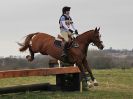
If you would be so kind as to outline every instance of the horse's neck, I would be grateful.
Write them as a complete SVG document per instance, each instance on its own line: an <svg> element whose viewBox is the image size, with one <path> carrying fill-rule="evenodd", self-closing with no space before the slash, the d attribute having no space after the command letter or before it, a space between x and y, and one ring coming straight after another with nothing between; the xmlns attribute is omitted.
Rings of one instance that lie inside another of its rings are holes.
<svg viewBox="0 0 133 99"><path fill-rule="evenodd" d="M77 37L77 42L80 44L81 48L79 49L83 50L81 51L87 54L88 47L91 42L92 34L92 33L88 31L89 32L86 32L82 34Z"/></svg>
<svg viewBox="0 0 133 99"><path fill-rule="evenodd" d="M82 34L77 37L77 41L83 45L89 45L91 43L92 33L93 32L90 31L86 32Z"/></svg>

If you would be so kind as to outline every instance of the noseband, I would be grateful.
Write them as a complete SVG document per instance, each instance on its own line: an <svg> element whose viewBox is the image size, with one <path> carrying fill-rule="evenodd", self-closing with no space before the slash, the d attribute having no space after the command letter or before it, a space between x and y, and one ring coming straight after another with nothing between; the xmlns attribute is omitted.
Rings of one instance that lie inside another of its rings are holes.
<svg viewBox="0 0 133 99"><path fill-rule="evenodd" d="M95 39L94 40L91 44L93 46L97 46L93 43L95 42L96 43L100 43L98 44L102 43L101 39L100 41ZM99 35L99 39L101 36L102 35Z"/></svg>

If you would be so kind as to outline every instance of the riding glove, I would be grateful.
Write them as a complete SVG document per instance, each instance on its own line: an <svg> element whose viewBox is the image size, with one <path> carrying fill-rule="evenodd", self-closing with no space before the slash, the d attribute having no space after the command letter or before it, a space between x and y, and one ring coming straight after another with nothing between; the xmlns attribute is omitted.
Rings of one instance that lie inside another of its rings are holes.
<svg viewBox="0 0 133 99"><path fill-rule="evenodd" d="M75 30L75 34L78 34L78 32L79 31Z"/></svg>
<svg viewBox="0 0 133 99"><path fill-rule="evenodd" d="M73 33L73 30L69 29L70 32Z"/></svg>

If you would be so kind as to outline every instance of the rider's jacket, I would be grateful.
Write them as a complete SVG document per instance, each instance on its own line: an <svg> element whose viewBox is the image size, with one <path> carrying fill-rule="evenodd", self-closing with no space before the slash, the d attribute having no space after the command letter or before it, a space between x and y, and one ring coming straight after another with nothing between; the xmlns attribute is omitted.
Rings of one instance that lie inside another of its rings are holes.
<svg viewBox="0 0 133 99"><path fill-rule="evenodd" d="M71 27L71 29L76 30L74 27L73 22L71 17L63 14L60 18L59 20L60 28L62 31L68 31Z"/></svg>

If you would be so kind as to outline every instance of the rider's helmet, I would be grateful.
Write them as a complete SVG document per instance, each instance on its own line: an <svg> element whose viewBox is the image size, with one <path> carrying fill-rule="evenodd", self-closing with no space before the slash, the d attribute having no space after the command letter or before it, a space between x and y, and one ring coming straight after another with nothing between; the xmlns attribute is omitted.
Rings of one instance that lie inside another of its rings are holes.
<svg viewBox="0 0 133 99"><path fill-rule="evenodd" d="M67 12L65 11L70 11L71 7L66 6L62 8L62 13L65 14Z"/></svg>

